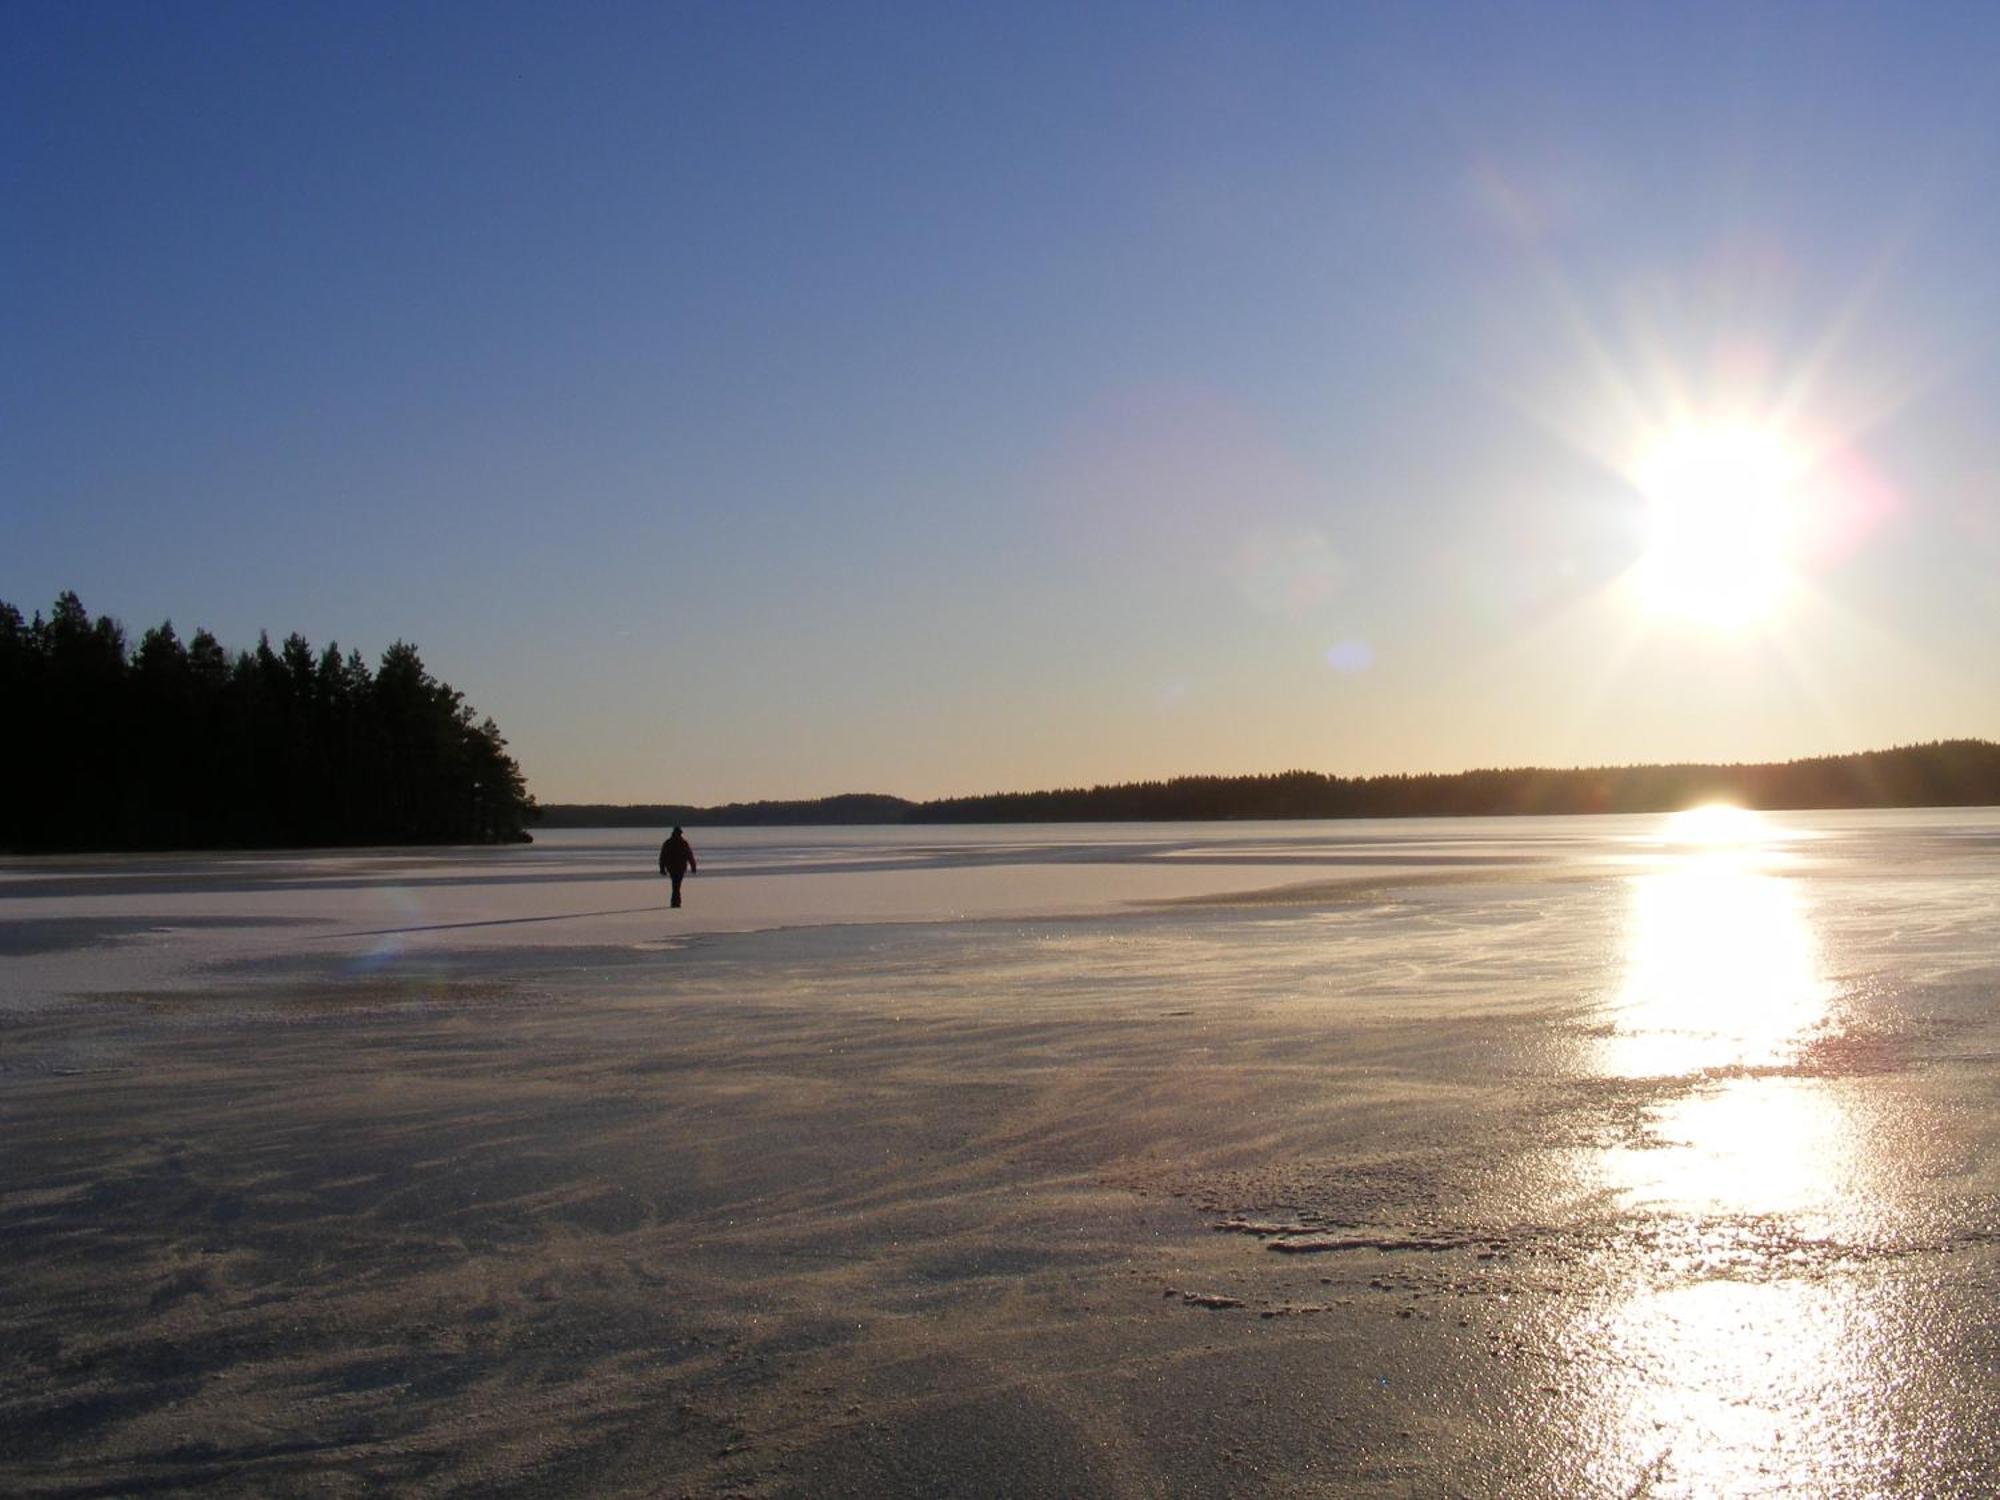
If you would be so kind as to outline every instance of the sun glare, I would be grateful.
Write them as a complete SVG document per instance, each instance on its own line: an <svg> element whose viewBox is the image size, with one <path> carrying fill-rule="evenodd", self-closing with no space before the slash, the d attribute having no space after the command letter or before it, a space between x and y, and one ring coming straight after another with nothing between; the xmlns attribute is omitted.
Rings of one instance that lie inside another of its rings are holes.
<svg viewBox="0 0 2000 1500"><path fill-rule="evenodd" d="M1658 828L1658 861L1633 877L1626 932L1627 977L1604 1053L1607 1066L1620 1076L1662 1076L1728 1068L1781 1066L1790 1061L1825 1017L1830 992L1801 883L1775 869L1770 854L1778 830L1758 812L1712 803L1671 814Z"/></svg>
<svg viewBox="0 0 2000 1500"><path fill-rule="evenodd" d="M1719 631L1738 631L1776 615L1793 586L1794 517L1792 491L1802 464L1775 430L1748 424L1693 424L1676 429L1655 440L1640 461L1634 476L1650 507L1651 531L1635 576L1644 601L1653 612Z"/></svg>
<svg viewBox="0 0 2000 1500"><path fill-rule="evenodd" d="M1661 826L1659 839L1666 844L1716 849L1734 848L1758 841L1767 835L1769 824L1754 811L1726 803L1709 803L1669 814Z"/></svg>

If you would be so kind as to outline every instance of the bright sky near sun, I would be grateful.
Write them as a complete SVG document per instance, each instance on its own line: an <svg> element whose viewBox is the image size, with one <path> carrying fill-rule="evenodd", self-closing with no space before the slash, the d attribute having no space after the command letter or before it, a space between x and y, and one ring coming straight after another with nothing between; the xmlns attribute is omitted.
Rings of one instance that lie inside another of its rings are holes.
<svg viewBox="0 0 2000 1500"><path fill-rule="evenodd" d="M31 612L68 587L136 632L166 617L239 646L293 630L375 654L399 637L502 726L542 800L709 801L867 790L926 796L1204 772L1769 759L2000 730L2000 89L2000 9L1979 6L1045 5L17 4L0 15L0 596Z"/></svg>

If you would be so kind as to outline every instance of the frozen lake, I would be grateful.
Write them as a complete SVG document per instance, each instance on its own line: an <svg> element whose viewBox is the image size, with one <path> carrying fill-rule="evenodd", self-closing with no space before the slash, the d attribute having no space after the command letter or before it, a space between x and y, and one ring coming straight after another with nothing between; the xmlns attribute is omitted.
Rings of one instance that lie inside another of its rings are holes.
<svg viewBox="0 0 2000 1500"><path fill-rule="evenodd" d="M334 1476L414 1493L674 1493L1981 1494L2000 1486L1999 811L1642 818L973 828L690 830L703 866L675 912L653 867L657 833L564 830L521 849L45 859L0 866L0 1221L13 1269L0 1309L0 1489L316 1490Z"/></svg>
<svg viewBox="0 0 2000 1500"><path fill-rule="evenodd" d="M1569 958L1576 984L1597 983L1596 967L1667 924L1698 926L1716 913L1685 912L1660 893L1693 889L1725 866L1738 892L1773 919L1810 928L1815 952L1837 966L1855 943L1890 938L1902 947L1877 963L1950 963L1956 933L1970 959L2000 871L2000 814L1982 810L1766 815L1721 837L1659 817L696 830L701 868L676 912L654 867L659 834L627 829L545 831L532 847L47 858L0 862L0 1006L38 1006L65 995L151 991L255 981L267 964L282 972L502 973L527 950L652 951L697 935L839 924L1109 916L1247 894L1271 909L1321 907L1309 943L1330 936L1370 989L1382 982L1368 945L1379 938L1395 964L1412 935L1366 895L1426 886L1427 939L1456 910L1464 959L1479 955L1495 913L1538 903L1549 918L1514 985L1551 982L1545 966ZM1870 916L1909 901L1923 908L1916 924L1876 933ZM1270 922L1245 928L1267 947Z"/></svg>

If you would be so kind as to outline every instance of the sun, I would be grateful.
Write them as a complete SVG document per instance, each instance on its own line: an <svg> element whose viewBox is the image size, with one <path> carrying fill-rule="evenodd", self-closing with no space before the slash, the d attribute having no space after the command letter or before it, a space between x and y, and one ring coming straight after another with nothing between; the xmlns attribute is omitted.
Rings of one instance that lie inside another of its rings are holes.
<svg viewBox="0 0 2000 1500"><path fill-rule="evenodd" d="M1642 599L1653 613L1721 632L1739 631L1769 620L1780 612L1794 586L1795 490L1804 464L1776 429L1752 424L1694 422L1659 435L1644 451L1633 476L1650 509L1650 539L1633 575Z"/></svg>

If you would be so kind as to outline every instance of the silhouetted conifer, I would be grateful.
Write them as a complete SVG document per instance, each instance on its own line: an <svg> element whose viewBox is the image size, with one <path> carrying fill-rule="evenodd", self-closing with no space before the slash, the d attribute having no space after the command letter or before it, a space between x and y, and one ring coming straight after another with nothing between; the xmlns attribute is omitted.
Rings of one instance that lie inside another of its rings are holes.
<svg viewBox="0 0 2000 1500"><path fill-rule="evenodd" d="M336 644L318 654L295 632L274 651L267 636L232 659L212 634L199 629L184 646L170 621L147 631L131 651L122 626L109 617L91 618L74 592L63 593L48 618L25 623L18 609L0 601L0 699L16 732L0 737L0 847L31 850L507 841L520 839L534 802L492 719L477 722L459 692L429 676L413 646L398 641L372 674L358 652L342 657Z"/></svg>

